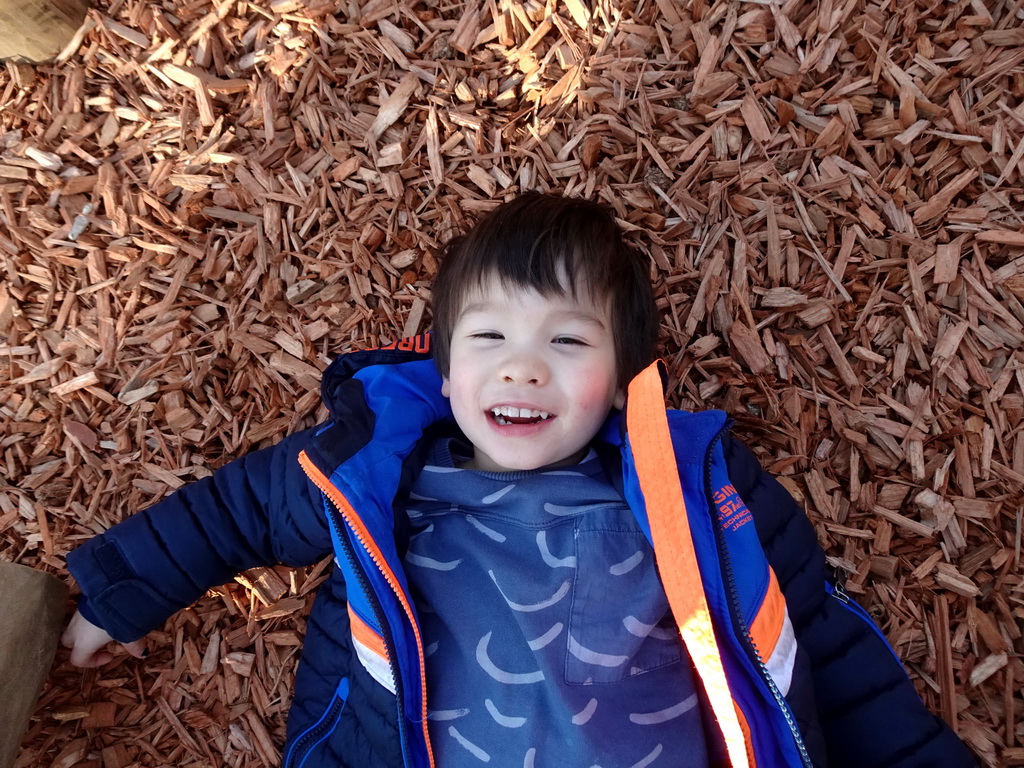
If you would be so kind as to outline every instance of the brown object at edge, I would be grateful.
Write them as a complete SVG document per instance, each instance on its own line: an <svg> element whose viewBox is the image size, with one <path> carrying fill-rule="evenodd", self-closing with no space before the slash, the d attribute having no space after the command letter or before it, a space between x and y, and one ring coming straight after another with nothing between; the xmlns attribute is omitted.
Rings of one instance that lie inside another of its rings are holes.
<svg viewBox="0 0 1024 768"><path fill-rule="evenodd" d="M8 768L12 765L41 688L52 663L64 618L67 587L54 576L25 566L9 563L0 563L0 768Z"/></svg>
<svg viewBox="0 0 1024 768"><path fill-rule="evenodd" d="M85 0L0 0L0 60L9 58L29 63L39 63L55 58L72 39L85 18L89 5Z"/></svg>

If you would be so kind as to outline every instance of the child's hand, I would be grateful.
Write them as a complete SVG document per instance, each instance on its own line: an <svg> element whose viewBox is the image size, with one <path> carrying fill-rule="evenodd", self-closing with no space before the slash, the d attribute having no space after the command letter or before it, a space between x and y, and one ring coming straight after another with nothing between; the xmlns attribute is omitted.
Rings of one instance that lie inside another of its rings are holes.
<svg viewBox="0 0 1024 768"><path fill-rule="evenodd" d="M75 666L88 668L101 666L113 660L113 654L105 647L114 640L106 631L85 619L77 610L61 638L62 645L71 649L70 661ZM123 645L129 654L137 658L144 658L148 653L144 640L140 639Z"/></svg>

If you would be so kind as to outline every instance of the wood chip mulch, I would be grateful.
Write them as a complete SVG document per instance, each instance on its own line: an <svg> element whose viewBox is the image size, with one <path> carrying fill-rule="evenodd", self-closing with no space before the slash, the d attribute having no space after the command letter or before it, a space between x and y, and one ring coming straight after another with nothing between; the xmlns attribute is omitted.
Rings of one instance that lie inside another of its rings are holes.
<svg viewBox="0 0 1024 768"><path fill-rule="evenodd" d="M765 463L806 506L846 587L877 617L926 699L990 766L1024 765L1021 554L1024 416L1024 29L1020 2L597 0L408 1L112 0L91 11L82 33L57 64L0 67L0 557L63 575L65 554L78 543L230 459L320 419L317 380L333 354L425 330L435 245L504 197L534 187L604 200L653 259L674 404L687 408L724 407ZM25 740L18 767L276 766L307 607L327 565L302 570L258 569L215 591L154 634L145 663L123 655L100 672L72 669L61 651Z"/></svg>

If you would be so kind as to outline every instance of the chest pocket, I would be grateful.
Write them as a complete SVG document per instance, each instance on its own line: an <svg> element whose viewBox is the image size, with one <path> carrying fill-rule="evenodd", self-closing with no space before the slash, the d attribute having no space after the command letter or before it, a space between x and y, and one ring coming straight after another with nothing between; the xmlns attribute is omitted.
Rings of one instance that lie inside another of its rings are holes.
<svg viewBox="0 0 1024 768"><path fill-rule="evenodd" d="M682 653L679 635L655 567L653 551L641 531L589 530L576 527L575 538L577 567L571 605L566 653L565 679L568 684L589 684L612 683L680 662Z"/></svg>

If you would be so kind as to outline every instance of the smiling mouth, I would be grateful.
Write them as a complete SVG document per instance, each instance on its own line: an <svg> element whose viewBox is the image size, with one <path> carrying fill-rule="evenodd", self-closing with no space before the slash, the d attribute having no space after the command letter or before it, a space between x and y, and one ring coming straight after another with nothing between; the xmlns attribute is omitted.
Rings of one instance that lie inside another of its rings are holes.
<svg viewBox="0 0 1024 768"><path fill-rule="evenodd" d="M497 406L489 410L490 417L500 426L534 424L553 418L553 415L543 411L519 408L512 406Z"/></svg>

